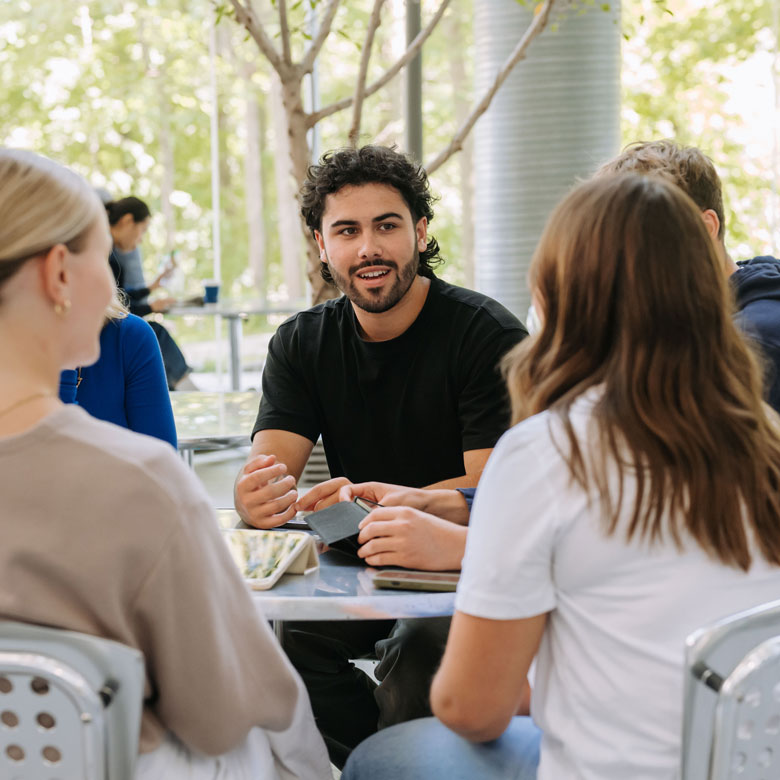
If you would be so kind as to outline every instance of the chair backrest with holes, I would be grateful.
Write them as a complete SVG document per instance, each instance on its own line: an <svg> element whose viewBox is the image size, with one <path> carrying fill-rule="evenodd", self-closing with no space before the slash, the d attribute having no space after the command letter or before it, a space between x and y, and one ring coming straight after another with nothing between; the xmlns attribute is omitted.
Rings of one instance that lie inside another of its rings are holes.
<svg viewBox="0 0 780 780"><path fill-rule="evenodd" d="M686 641L682 759L682 780L724 780L728 778L743 780L767 780L780 777L780 600L740 613L694 633Z"/></svg>
<svg viewBox="0 0 780 780"><path fill-rule="evenodd" d="M44 778L50 780L124 780L133 776L138 747L144 679L143 655L138 651L109 640L65 630L12 622L0 622L0 777L22 780Z"/></svg>

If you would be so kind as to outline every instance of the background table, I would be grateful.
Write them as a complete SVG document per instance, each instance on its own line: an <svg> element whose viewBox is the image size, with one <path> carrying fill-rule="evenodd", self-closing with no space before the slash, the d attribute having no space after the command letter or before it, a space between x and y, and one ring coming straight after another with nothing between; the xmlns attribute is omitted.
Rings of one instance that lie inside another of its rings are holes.
<svg viewBox="0 0 780 780"><path fill-rule="evenodd" d="M303 302L280 305L271 305L265 302L238 303L229 301L199 306L185 305L171 307L165 312L165 316L218 316L227 320L229 331L229 350L231 389L235 391L240 390L241 378L241 352L242 322L252 316L266 316L276 314L292 315L306 306Z"/></svg>
<svg viewBox="0 0 780 780"><path fill-rule="evenodd" d="M280 621L393 619L446 616L453 614L455 593L426 591L377 589L372 585L372 576L379 570L365 565L338 551L328 550L319 555L319 570L305 575L284 574L272 589L264 591L252 591L252 597L263 617L274 622L275 631L279 632ZM222 528L246 527L234 510L217 510L218 522Z"/></svg>
<svg viewBox="0 0 780 780"><path fill-rule="evenodd" d="M224 449L250 443L250 435L257 416L260 394L256 392L203 392L197 391L187 392L173 391L170 395L177 432L179 450L188 464L192 465L194 451L205 449Z"/></svg>

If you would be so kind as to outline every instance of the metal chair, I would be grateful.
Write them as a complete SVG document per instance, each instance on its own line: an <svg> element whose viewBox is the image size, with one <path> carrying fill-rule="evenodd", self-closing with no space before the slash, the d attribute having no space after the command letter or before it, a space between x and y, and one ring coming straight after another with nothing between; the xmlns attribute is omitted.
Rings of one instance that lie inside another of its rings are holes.
<svg viewBox="0 0 780 780"><path fill-rule="evenodd" d="M696 632L686 639L682 759L682 780L768 780L780 777L780 600L738 614Z"/></svg>
<svg viewBox="0 0 780 780"><path fill-rule="evenodd" d="M132 780L137 755L144 681L144 659L140 652L113 641L69 631L13 622L0 622L0 777L23 780Z"/></svg>

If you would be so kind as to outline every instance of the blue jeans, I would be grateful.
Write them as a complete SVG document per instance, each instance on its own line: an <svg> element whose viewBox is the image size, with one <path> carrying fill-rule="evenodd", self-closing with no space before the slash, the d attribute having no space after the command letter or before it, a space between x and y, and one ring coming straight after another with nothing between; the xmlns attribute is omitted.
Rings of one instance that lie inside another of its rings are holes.
<svg viewBox="0 0 780 780"><path fill-rule="evenodd" d="M475 744L457 735L434 718L417 719L384 729L364 741L352 752L343 771L342 780L475 780L536 780L541 732L529 717L514 717L504 734L492 742Z"/></svg>

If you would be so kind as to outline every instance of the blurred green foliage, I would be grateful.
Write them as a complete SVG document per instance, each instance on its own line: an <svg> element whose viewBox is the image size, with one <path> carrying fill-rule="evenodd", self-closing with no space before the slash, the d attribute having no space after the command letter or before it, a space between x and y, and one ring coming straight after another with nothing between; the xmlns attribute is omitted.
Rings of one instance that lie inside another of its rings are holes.
<svg viewBox="0 0 780 780"><path fill-rule="evenodd" d="M726 244L736 259L777 250L778 235L771 235L772 221L779 219L770 193L776 184L772 156L772 136L778 134L773 78L777 55L776 33L772 28L772 8L769 0L733 0L711 3L700 0L631 0L623 5L623 113L622 134L625 143L671 137L684 144L699 146L712 158L723 180L727 227Z"/></svg>
<svg viewBox="0 0 780 780"><path fill-rule="evenodd" d="M147 272L154 273L168 245L160 211L165 159L162 141L167 127L172 141L174 240L191 285L211 272L210 80L209 28L214 6L209 0L81 0L75 3L52 0L0 0L0 143L31 148L69 164L116 197L133 194L147 200L156 216L144 244ZM770 4L765 0L731 0L722 4L701 0L625 0L624 5L623 141L671 136L700 146L712 155L724 179L728 213L728 241L740 254L770 250L772 241L768 226L771 161L752 157L744 139L750 120L733 108L733 73L766 54L770 64L775 45ZM223 19L218 28L217 78L219 103L223 291L230 296L257 296L248 264L244 182L247 94L253 94L260 103L267 291L273 297L281 285L274 166L282 163L274 146L269 68L253 43L232 19ZM472 103L474 48L471 14L473 0L456 0L423 52L425 159L439 151L457 128L453 104L459 95ZM371 7L370 0L351 0L340 7L331 35L318 61L321 106L352 94L363 34ZM461 199L466 190L454 157L433 178L432 187L441 197L432 227L447 261L442 273L453 281L464 282L461 242ZM403 145L402 75L365 102L361 140ZM399 56L403 47L403 5L397 1L386 6L370 63L368 82L374 80ZM344 144L351 115L344 110L319 124L320 151ZM294 56L299 56L308 39L303 2L289 2ZM254 0L273 40L279 41L272 4ZM453 58L465 63L465 80L455 83ZM437 3L423 3L423 25ZM766 106L766 124L773 122L774 106Z"/></svg>

